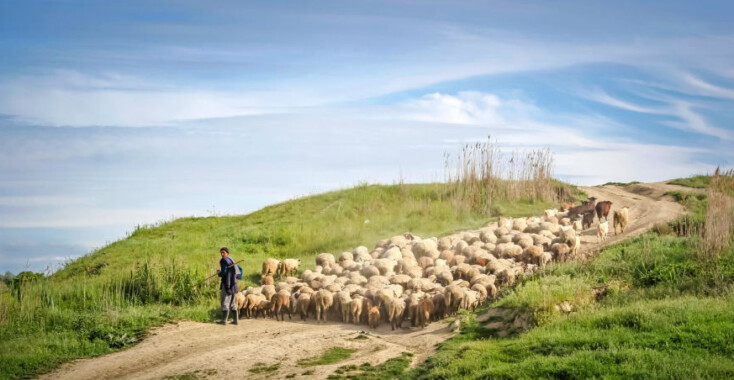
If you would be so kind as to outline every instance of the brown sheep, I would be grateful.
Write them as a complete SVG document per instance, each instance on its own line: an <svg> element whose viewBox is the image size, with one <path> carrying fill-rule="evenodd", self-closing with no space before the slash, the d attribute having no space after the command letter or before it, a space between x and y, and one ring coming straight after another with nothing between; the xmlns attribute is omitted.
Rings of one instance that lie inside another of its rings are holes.
<svg viewBox="0 0 734 380"><path fill-rule="evenodd" d="M256 320L258 315L263 315L261 316L266 317L270 316L270 308L271 302L267 300L261 300L260 302L255 309L255 318Z"/></svg>
<svg viewBox="0 0 734 380"><path fill-rule="evenodd" d="M280 293L273 296L271 300L271 306L270 313L275 316L276 320L278 320L278 315L280 312L280 321L284 321L284 313L288 313L290 319L292 319L291 315L290 306L290 298L288 295Z"/></svg>
<svg viewBox="0 0 734 380"><path fill-rule="evenodd" d="M263 285L272 285L274 284L274 280L273 275L270 274L262 276L260 284Z"/></svg>
<svg viewBox="0 0 734 380"><path fill-rule="evenodd" d="M610 201L603 201L596 204L595 208L597 216L597 218L601 223L601 219L603 216L605 220L608 220L608 216L611 208L612 202Z"/></svg>
<svg viewBox="0 0 734 380"><path fill-rule="evenodd" d="M244 306L246 309L246 315L249 319L256 316L258 306L260 302L266 300L265 296L261 294L247 294L246 299Z"/></svg>
<svg viewBox="0 0 734 380"><path fill-rule="evenodd" d="M475 262L475 264L481 266L481 267L485 267L489 261L489 259L488 258L480 257Z"/></svg>
<svg viewBox="0 0 734 380"><path fill-rule="evenodd" d="M263 262L262 267L261 276L264 276L269 274L271 275L275 275L278 269L279 263L279 261L273 258L268 258Z"/></svg>
<svg viewBox="0 0 734 380"><path fill-rule="evenodd" d="M552 246L551 249L555 255L557 261L562 262L563 262L567 261L569 254L571 250L568 244L564 243L557 243Z"/></svg>
<svg viewBox="0 0 734 380"><path fill-rule="evenodd" d="M402 328L403 317L405 310L406 305L404 299L397 298L392 300L388 306L388 321L390 322L392 330L395 330L395 327Z"/></svg>
<svg viewBox="0 0 734 380"><path fill-rule="evenodd" d="M568 211L572 208L575 207L575 203L563 203L560 208L562 212L564 212Z"/></svg>
<svg viewBox="0 0 734 380"><path fill-rule="evenodd" d="M369 312L373 307L374 303L373 303L372 299L368 298L369 297L364 297L362 301L362 313L363 311L362 320L368 323L369 321Z"/></svg>
<svg viewBox="0 0 734 380"><path fill-rule="evenodd" d="M378 308L376 307L372 307L369 309L368 316L368 321L370 328L375 329L378 327L380 320L380 312Z"/></svg>
<svg viewBox="0 0 734 380"><path fill-rule="evenodd" d="M446 262L451 262L452 258L455 256L455 252L450 250L444 250L440 253L439 258L448 261Z"/></svg>
<svg viewBox="0 0 734 380"><path fill-rule="evenodd" d="M430 320L431 315L434 310L434 306L432 301L430 297L425 297L419 302L418 306L417 319L416 324L422 327L426 327Z"/></svg>
<svg viewBox="0 0 734 380"><path fill-rule="evenodd" d="M437 293L433 295L432 299L434 306L434 311L432 316L432 320L436 321L444 318L446 314L445 294L441 293Z"/></svg>
<svg viewBox="0 0 734 380"><path fill-rule="evenodd" d="M535 245L531 245L525 249L524 254L525 262L539 265L541 256L544 250L542 246Z"/></svg>
<svg viewBox="0 0 734 380"><path fill-rule="evenodd" d="M582 228L585 229L590 228L593 223L595 214L593 210L587 212L583 214L582 219Z"/></svg>

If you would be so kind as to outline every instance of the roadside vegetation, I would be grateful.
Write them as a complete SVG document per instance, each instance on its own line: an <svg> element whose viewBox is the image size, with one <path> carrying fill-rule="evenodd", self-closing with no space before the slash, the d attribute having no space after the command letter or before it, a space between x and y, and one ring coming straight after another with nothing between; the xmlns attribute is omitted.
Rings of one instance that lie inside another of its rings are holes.
<svg viewBox="0 0 734 380"><path fill-rule="evenodd" d="M670 184L688 187L695 188L707 188L711 182L712 176L706 175L696 175L691 177L675 179L668 182Z"/></svg>
<svg viewBox="0 0 734 380"><path fill-rule="evenodd" d="M585 262L553 264L532 277L523 279L491 306L489 319L478 322L476 314L469 314L462 326L462 333L442 344L438 352L417 369L400 374L404 378L435 379L520 378L559 379L608 378L612 379L647 378L683 379L696 378L730 378L734 377L734 276L734 249L732 235L734 224L734 204L728 194L734 189L734 177L728 174L711 182L706 194L678 193L673 195L689 209L690 215L639 237L603 249L597 257Z"/></svg>
<svg viewBox="0 0 734 380"><path fill-rule="evenodd" d="M473 313L463 312L461 333L441 344L437 353L417 368L409 369L404 357L394 358L380 366L347 366L339 369L329 378L412 379L582 379L590 378L627 379L663 378L668 379L734 378L734 266L734 199L720 196L734 191L734 177L728 173L712 182L706 193L675 192L670 194L689 211L688 215L633 239L604 248L598 255L585 262L576 261L552 264L531 277L520 278L516 286L502 294L500 300Z"/></svg>
<svg viewBox="0 0 734 380"><path fill-rule="evenodd" d="M543 209L583 196L575 188L552 179L552 155L548 150L531 152L525 155L505 154L488 143L466 146L458 155L446 155L446 181L442 183L379 185L361 184L353 188L296 199L264 208L248 215L200 218L184 218L152 226L140 226L127 237L71 262L49 277L27 272L10 278L0 286L0 379L26 378L52 370L60 364L75 358L101 355L131 346L140 341L151 327L182 319L213 321L217 314L218 277L212 276L218 268L219 248L226 245L245 270L241 288L258 283L262 260L269 257L302 259L302 270L310 266L316 254L323 252L339 253L361 245L372 247L381 239L409 231L420 236L442 236L461 230L482 226L501 215L524 216L540 214Z"/></svg>
<svg viewBox="0 0 734 380"><path fill-rule="evenodd" d="M358 350L354 349L351 349L339 347L332 347L323 353L319 356L312 357L299 359L297 362L298 365L304 367L326 365L335 363L346 360L355 352Z"/></svg>
<svg viewBox="0 0 734 380"><path fill-rule="evenodd" d="M607 185L615 186L624 187L632 185L640 184L642 182L636 181L633 181L629 182L625 182L627 183L619 182L609 182L605 183L602 185L600 186L609 186Z"/></svg>

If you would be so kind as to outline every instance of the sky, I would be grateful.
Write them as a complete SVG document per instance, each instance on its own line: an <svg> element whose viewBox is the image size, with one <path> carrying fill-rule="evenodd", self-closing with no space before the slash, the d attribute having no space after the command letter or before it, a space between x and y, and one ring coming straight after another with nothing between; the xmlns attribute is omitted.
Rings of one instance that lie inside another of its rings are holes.
<svg viewBox="0 0 734 380"><path fill-rule="evenodd" d="M457 153L464 144L490 140L507 152L549 147L554 153L555 177L577 185L593 185L611 181L655 181L713 172L716 166L734 167L734 2L724 1L397 1L131 1L0 1L0 272L56 270L63 263L124 237L138 225L161 223L178 217L243 214L277 202L362 183L426 182L443 180L444 153Z"/></svg>

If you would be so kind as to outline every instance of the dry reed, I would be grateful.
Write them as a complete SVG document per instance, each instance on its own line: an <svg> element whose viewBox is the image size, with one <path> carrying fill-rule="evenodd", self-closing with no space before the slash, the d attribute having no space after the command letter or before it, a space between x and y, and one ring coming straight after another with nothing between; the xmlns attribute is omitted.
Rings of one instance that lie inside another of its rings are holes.
<svg viewBox="0 0 734 380"><path fill-rule="evenodd" d="M466 144L459 153L455 155L444 154L445 163L446 181L452 188L455 202L457 206L463 205L476 210L490 211L494 200L522 200L555 202L567 199L571 195L559 190L552 177L553 165L553 155L549 148L532 150L524 153L517 152L505 153L489 138L485 143Z"/></svg>
<svg viewBox="0 0 734 380"><path fill-rule="evenodd" d="M734 198L731 197L734 192L734 170L730 170L722 172L717 168L716 174L712 178L710 185L707 191L707 209L704 227L703 244L700 254L706 255L709 260L718 258L720 252L728 247L731 242L732 233L734 232Z"/></svg>

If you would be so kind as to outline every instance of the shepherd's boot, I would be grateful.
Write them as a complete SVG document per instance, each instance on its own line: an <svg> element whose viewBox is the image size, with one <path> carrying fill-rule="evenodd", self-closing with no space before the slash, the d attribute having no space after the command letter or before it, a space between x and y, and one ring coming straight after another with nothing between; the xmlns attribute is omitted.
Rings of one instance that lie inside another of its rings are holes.
<svg viewBox="0 0 734 380"><path fill-rule="evenodd" d="M225 311L222 311L222 315L223 319L217 323L225 325L227 322L229 314L229 310Z"/></svg>
<svg viewBox="0 0 734 380"><path fill-rule="evenodd" d="M239 315L239 310L235 310L235 312L233 324L238 325Z"/></svg>

